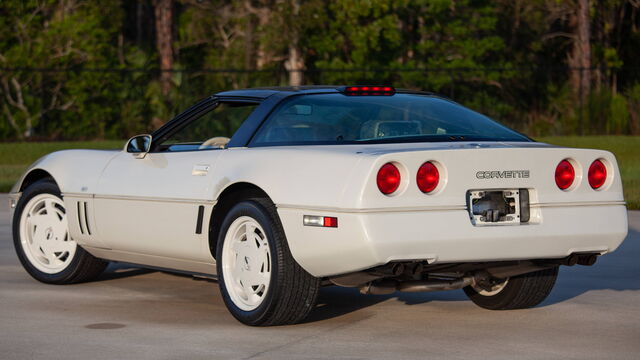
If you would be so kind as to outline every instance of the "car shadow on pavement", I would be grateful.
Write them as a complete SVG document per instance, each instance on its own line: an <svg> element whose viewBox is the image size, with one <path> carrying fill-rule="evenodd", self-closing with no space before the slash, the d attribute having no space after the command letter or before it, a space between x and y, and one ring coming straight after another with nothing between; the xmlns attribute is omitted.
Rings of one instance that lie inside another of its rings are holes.
<svg viewBox="0 0 640 360"><path fill-rule="evenodd" d="M104 271L95 281L99 282L102 281L114 280L143 275L155 272L156 270L146 268L142 268L138 266L130 264L115 262L111 262Z"/></svg>
<svg viewBox="0 0 640 360"><path fill-rule="evenodd" d="M340 317L382 302L392 297L392 295L366 295L360 294L358 288L349 288L337 286L322 287L318 296L317 302L315 307L302 323L310 323Z"/></svg>
<svg viewBox="0 0 640 360"><path fill-rule="evenodd" d="M461 290L453 291L434 292L408 293L397 292L387 295L379 295L361 294L357 288L348 288L337 286L329 286L321 289L316 306L309 315L304 322L307 323L330 319L346 315L391 299L395 299L403 302L408 305L414 305L421 304L433 301L463 301L468 299Z"/></svg>

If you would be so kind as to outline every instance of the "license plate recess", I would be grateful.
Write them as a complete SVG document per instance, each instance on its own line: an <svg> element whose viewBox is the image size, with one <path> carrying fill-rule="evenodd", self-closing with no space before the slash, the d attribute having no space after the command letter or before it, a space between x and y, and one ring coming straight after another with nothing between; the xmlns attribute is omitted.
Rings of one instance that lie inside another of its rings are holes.
<svg viewBox="0 0 640 360"><path fill-rule="evenodd" d="M529 196L527 189L488 189L486 190L471 190L467 192L468 205L471 222L476 226L501 225L518 225L529 220Z"/></svg>

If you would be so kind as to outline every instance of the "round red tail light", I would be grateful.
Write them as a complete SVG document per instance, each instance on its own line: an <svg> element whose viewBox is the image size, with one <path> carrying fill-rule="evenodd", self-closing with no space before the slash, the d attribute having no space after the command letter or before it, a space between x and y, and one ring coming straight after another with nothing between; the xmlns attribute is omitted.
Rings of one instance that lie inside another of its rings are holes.
<svg viewBox="0 0 640 360"><path fill-rule="evenodd" d="M555 180L557 185L560 189L565 190L569 188L573 184L575 177L575 172L574 168L568 160L562 160L557 166L555 172Z"/></svg>
<svg viewBox="0 0 640 360"><path fill-rule="evenodd" d="M417 183L419 188L423 193L427 193L431 192L438 186L439 180L439 172L437 168L433 163L429 162L425 162L419 169L417 173Z"/></svg>
<svg viewBox="0 0 640 360"><path fill-rule="evenodd" d="M607 177L607 172L606 167L601 160L595 160L590 166L588 172L588 180L590 185L593 189L597 189L603 186L606 181Z"/></svg>
<svg viewBox="0 0 640 360"><path fill-rule="evenodd" d="M401 179L400 171L398 169L394 164L390 163L385 163L379 170L377 176L377 185L379 189L383 194L388 195L396 191L400 185Z"/></svg>

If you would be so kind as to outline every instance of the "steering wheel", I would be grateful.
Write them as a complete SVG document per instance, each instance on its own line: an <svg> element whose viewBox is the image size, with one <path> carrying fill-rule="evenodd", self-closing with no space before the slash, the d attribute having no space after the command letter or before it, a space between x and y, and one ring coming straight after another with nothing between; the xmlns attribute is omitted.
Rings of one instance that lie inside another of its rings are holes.
<svg viewBox="0 0 640 360"><path fill-rule="evenodd" d="M203 142L199 147L199 149L214 148L220 148L222 149L226 147L230 140L230 138L220 136L222 137L213 137Z"/></svg>

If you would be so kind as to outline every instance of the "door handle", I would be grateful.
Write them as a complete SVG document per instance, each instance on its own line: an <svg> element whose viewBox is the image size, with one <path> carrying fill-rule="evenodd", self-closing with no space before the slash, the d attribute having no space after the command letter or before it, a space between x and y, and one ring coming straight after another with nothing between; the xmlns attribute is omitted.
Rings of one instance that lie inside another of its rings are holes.
<svg viewBox="0 0 640 360"><path fill-rule="evenodd" d="M192 176L205 176L208 174L210 167L210 165L194 165L192 172Z"/></svg>

